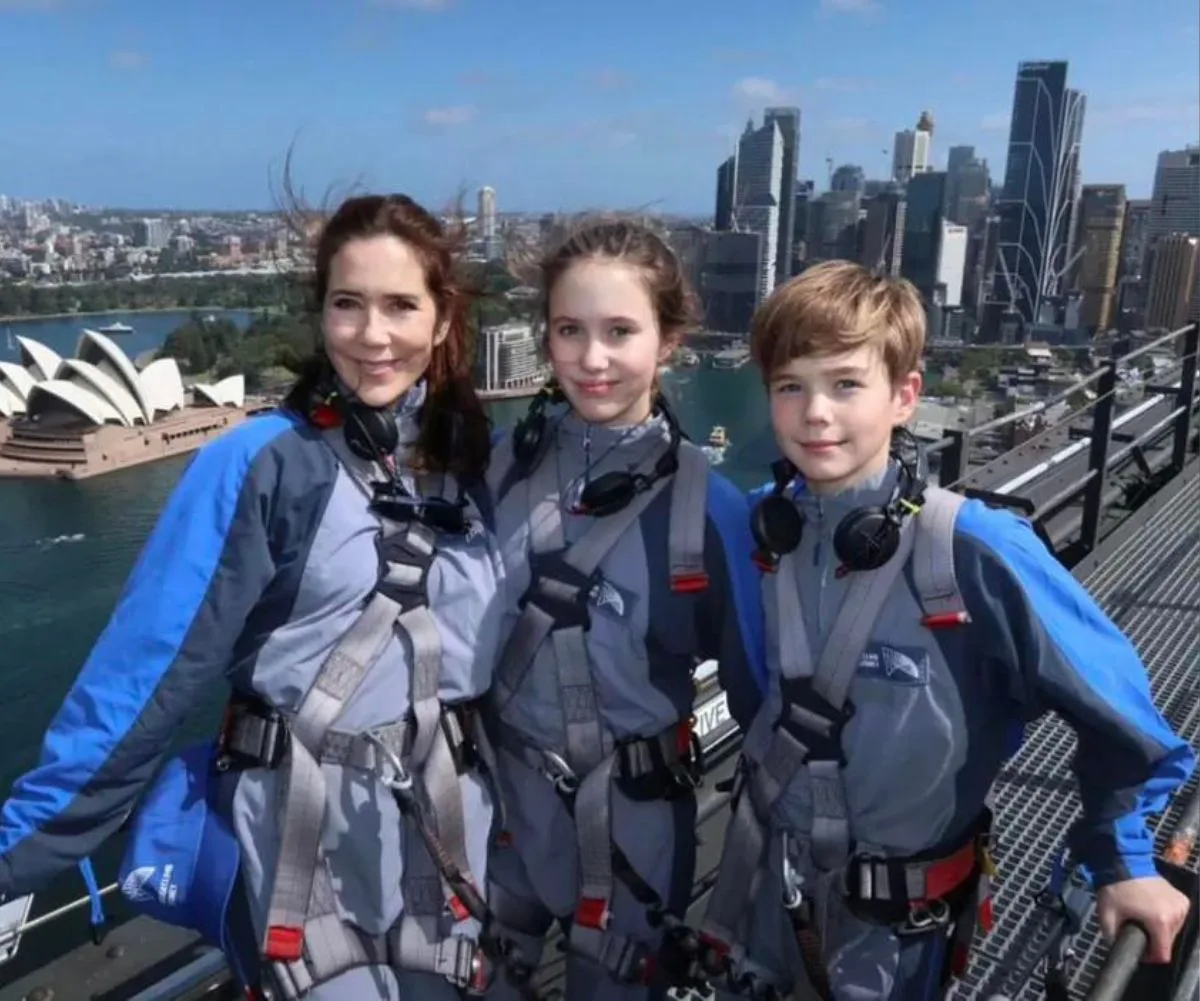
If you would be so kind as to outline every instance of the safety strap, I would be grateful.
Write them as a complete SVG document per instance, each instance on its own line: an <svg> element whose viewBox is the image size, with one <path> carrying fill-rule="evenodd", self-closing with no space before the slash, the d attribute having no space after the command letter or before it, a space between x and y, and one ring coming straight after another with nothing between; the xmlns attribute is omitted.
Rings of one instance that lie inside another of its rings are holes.
<svg viewBox="0 0 1200 1001"><path fill-rule="evenodd" d="M599 564L667 484L660 479L619 512L596 520L576 542L566 547L557 464L542 461L529 478L531 583L524 598L524 609L503 650L493 686L497 716L519 690L545 639L551 640L564 726L563 764L585 778L571 792L579 856L580 893L569 937L570 948L595 960L620 979L629 979L645 953L644 945L607 932L614 884L614 854L610 820L612 783L617 760L613 739L600 717L584 633L590 626L589 599ZM672 591L691 594L708 586L704 565L708 463L702 452L683 442L678 453L679 467L671 480L668 549Z"/></svg>
<svg viewBox="0 0 1200 1001"><path fill-rule="evenodd" d="M368 965L389 966L396 971L426 972L441 975L456 986L478 990L482 985L486 959L478 943L464 936L440 936L438 922L443 906L439 875L424 851L405 850L405 914L386 935L371 936L342 920L338 912L335 893L327 867L321 864L315 872L310 912L304 927L305 959L271 965L271 976L284 1001L297 1001L315 986L329 981L352 968ZM407 845L421 845L414 832L405 839Z"/></svg>
<svg viewBox="0 0 1200 1001"><path fill-rule="evenodd" d="M706 455L689 441L681 441L678 453L678 468L673 477L669 518L668 551L672 590L678 593L690 593L705 590L709 583L704 557L704 546L707 522L707 490L710 467Z"/></svg>
<svg viewBox="0 0 1200 1001"><path fill-rule="evenodd" d="M434 530L415 522L400 526L381 516L380 552L385 574L364 611L326 659L290 722L278 797L281 843L272 881L262 953L282 980L305 981L326 965L312 957L327 946L307 939L310 928L325 939L336 938L330 914L337 915L320 850L327 791L319 760L377 766L407 759L406 768L418 772L430 804L435 836L447 860L470 887L475 885L466 858L466 840L459 782L439 694L442 654L440 635L428 607L427 575L437 550ZM333 732L332 725L390 641L395 630L408 637L412 659L411 678L412 726L394 723L366 736ZM356 484L370 497L359 460L350 454L340 436L325 436ZM466 918L465 908L448 879L442 879L442 896L457 918ZM341 961L355 951L344 942L333 950ZM375 755L365 752L364 741L377 747Z"/></svg>
<svg viewBox="0 0 1200 1001"><path fill-rule="evenodd" d="M957 516L966 499L962 494L932 486L927 490L917 523L917 530L912 557L913 580L924 614L923 624L933 629L958 625L970 621L956 577L954 555L954 535Z"/></svg>

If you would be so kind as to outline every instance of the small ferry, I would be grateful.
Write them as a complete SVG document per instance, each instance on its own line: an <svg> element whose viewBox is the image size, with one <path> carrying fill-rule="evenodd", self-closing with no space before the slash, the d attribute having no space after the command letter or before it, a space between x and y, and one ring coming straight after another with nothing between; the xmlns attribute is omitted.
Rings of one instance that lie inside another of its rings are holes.
<svg viewBox="0 0 1200 1001"><path fill-rule="evenodd" d="M107 325L97 328L100 333L107 335L124 335L134 332L134 328L118 321Z"/></svg>
<svg viewBox="0 0 1200 1001"><path fill-rule="evenodd" d="M719 465L724 461L726 452L730 443L725 427L716 424L710 431L707 441L701 448L712 465Z"/></svg>

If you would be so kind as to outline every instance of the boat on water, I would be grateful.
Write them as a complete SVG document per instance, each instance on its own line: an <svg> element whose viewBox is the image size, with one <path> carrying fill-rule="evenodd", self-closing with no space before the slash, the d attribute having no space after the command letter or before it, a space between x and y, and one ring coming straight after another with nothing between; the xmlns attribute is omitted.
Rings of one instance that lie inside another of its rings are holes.
<svg viewBox="0 0 1200 1001"><path fill-rule="evenodd" d="M713 465L720 465L724 460L727 449L730 444L726 428L720 425L714 425L709 434L707 441L701 448Z"/></svg>
<svg viewBox="0 0 1200 1001"><path fill-rule="evenodd" d="M107 335L122 335L134 332L134 328L118 321L113 322L113 323L97 328L100 333Z"/></svg>

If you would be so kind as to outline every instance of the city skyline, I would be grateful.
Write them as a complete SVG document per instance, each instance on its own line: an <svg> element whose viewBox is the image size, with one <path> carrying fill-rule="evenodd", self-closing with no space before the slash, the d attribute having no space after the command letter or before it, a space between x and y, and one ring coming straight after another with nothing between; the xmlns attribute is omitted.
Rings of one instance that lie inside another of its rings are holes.
<svg viewBox="0 0 1200 1001"><path fill-rule="evenodd" d="M695 0L687 17L626 1L575 11L569 25L548 0L501 11L478 0L356 0L337 11L285 11L273 1L246 11L224 1L149 18L144 0L0 0L0 77L10 95L37 91L38 101L9 101L0 191L22 199L50 198L128 209L271 210L286 150L296 140L295 176L310 195L353 184L403 190L436 204L460 188L494 187L498 212L643 206L681 214L712 214L712 165L728 156L749 115L771 105L796 105L801 111L798 176L827 187L826 162L862 165L869 179L889 175L894 135L927 108L935 120L931 163L944 167L950 145L973 144L998 179L1004 168L1016 65L1026 60L1065 59L1073 86L1088 97L1080 170L1084 184L1124 183L1130 198L1149 197L1158 152L1196 142L1200 113L1196 10L1187 0L1064 0L1049 10L1028 0L1014 0L1000 17L971 14L945 0L923 2L919 16L892 0L759 0L739 8L739 32L718 0ZM1039 31L1025 31L1036 10Z"/></svg>

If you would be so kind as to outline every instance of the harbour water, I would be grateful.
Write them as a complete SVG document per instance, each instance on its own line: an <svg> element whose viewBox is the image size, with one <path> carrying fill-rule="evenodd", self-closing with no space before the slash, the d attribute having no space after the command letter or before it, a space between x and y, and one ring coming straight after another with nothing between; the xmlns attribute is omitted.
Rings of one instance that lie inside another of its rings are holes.
<svg viewBox="0 0 1200 1001"><path fill-rule="evenodd" d="M42 735L107 621L122 586L164 502L190 459L185 456L128 469L83 482L45 481L0 481L0 732L6 737L0 755L0 798L5 797L13 781L36 763ZM765 480L771 455L766 403L755 369L749 366L736 370L686 369L665 375L664 385L687 435L702 444L714 424L725 426L731 443L720 470L743 488ZM132 354L158 346L167 332L187 317L155 315L152 328L145 313L120 318L138 330L121 341ZM32 324L11 324L15 333L26 333L69 355L82 322L44 321ZM213 732L222 699L218 691L211 706L199 707L180 732L181 741ZM83 892L77 873L64 876L50 893L39 899L38 910ZM511 426L529 401L506 400L487 404L496 426ZM47 947L46 942L33 942L25 959L0 969L0 989ZM112 844L95 859L101 880L111 879L119 855ZM74 940L84 933L87 921L81 913L74 922ZM95 327L115 319L107 316L84 321ZM4 357L4 325L0 325L0 357ZM72 936L70 927L54 933Z"/></svg>

